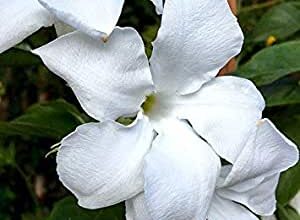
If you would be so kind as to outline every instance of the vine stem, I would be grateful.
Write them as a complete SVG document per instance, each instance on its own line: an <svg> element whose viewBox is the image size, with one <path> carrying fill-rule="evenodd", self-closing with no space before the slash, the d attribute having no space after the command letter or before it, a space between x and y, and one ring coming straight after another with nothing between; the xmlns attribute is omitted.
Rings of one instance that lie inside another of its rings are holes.
<svg viewBox="0 0 300 220"><path fill-rule="evenodd" d="M264 3L254 4L250 6L243 7L240 9L240 13L251 12L251 11L261 9L272 6L279 3L284 2L281 0L272 0L274 1L269 1Z"/></svg>
<svg viewBox="0 0 300 220"><path fill-rule="evenodd" d="M15 163L15 167L16 169L19 173L23 179L25 183L27 189L35 205L35 207L38 207L38 202L36 197L33 191L33 188L28 178L24 172L17 163L16 165Z"/></svg>

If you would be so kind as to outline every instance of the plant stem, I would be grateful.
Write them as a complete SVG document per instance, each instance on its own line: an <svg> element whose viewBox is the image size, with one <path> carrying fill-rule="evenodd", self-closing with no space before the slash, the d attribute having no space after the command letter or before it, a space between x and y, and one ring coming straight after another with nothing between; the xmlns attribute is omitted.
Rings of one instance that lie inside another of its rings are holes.
<svg viewBox="0 0 300 220"><path fill-rule="evenodd" d="M264 3L254 4L250 6L243 7L240 9L240 13L244 13L253 11L254 10L262 9L268 7L269 7L282 2L282 0L272 0L274 1L269 1Z"/></svg>
<svg viewBox="0 0 300 220"><path fill-rule="evenodd" d="M38 207L38 202L36 197L33 191L32 185L31 184L28 178L24 172L17 163L16 165L15 163L15 167L16 169L19 173L23 179L25 183L27 189L35 205L35 207Z"/></svg>

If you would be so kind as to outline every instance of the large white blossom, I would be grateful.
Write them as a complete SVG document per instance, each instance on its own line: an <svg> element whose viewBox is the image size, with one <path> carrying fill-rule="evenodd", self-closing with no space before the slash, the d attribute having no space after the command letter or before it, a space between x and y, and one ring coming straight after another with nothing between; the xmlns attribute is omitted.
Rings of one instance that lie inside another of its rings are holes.
<svg viewBox="0 0 300 220"><path fill-rule="evenodd" d="M298 159L298 155L295 144L282 135L268 119L262 119L258 124L249 137L245 145L243 150L239 155L233 165L227 165L222 167L221 171L214 194L210 202L210 207L207 216L207 220L260 220L253 213L266 216L272 214L275 210L276 205L275 192L280 173L296 163ZM161 206L154 206L146 200L147 196L147 189L145 192L126 202L127 220L134 220L171 219L164 216L153 217L151 208L161 209ZM164 195L159 192L158 196L161 202L165 202ZM189 218L173 218L175 219L206 219L198 216Z"/></svg>
<svg viewBox="0 0 300 220"><path fill-rule="evenodd" d="M0 0L0 53L14 46L41 28L50 26L54 24L59 35L77 29L97 39L101 39L105 40L113 30L121 13L124 2L124 0L94 0L90 1L84 0Z"/></svg>
<svg viewBox="0 0 300 220"><path fill-rule="evenodd" d="M243 36L236 19L231 12L226 0L211 0L191 1L176 0L166 1L163 11L162 22L157 38L153 44L153 52L149 67L142 40L133 28L115 28L107 42L97 40L77 31L68 34L34 51L54 73L66 80L74 92L84 110L91 116L100 122L88 123L80 126L72 133L62 140L57 157L57 170L60 180L78 199L80 206L92 209L104 207L126 200L127 219L144 220L177 220L196 219L204 220L209 216L216 220L225 218L221 210L227 209L236 214L236 219L255 219L253 214L235 202L241 203L257 214L271 214L274 210L274 193L279 173L296 163L298 154L295 145L282 136L267 119L260 121L265 104L263 98L252 83L248 80L229 76L215 77L220 69L233 57L238 54L242 46ZM124 126L114 121L120 117L138 115L130 126ZM230 162L232 166L221 167L219 156ZM260 193L265 190L269 194L268 200Z"/></svg>

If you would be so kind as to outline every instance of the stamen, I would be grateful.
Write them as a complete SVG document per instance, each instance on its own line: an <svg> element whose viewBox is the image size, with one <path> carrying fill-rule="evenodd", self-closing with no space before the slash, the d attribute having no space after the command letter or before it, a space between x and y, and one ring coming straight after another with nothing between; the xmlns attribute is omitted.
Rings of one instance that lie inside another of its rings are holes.
<svg viewBox="0 0 300 220"><path fill-rule="evenodd" d="M60 148L61 142L60 142L58 143L57 143L51 146L50 148L51 150L45 155L45 159L46 158L52 154L58 152L59 148Z"/></svg>
<svg viewBox="0 0 300 220"><path fill-rule="evenodd" d="M57 147L48 152L45 156L45 158L47 158L52 154L58 152L59 148L60 147Z"/></svg>

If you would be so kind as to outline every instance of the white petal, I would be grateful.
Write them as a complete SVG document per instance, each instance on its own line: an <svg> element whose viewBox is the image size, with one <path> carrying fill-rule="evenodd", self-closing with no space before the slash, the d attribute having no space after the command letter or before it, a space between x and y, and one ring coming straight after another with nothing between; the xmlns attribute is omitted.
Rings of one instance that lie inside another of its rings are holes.
<svg viewBox="0 0 300 220"><path fill-rule="evenodd" d="M198 134L208 141L219 155L228 161L233 163L244 147L244 145L252 129L260 118L265 105L263 98L254 85L248 80L236 77L226 76L222 77L218 77L203 85L203 86L197 93L186 96L183 96L174 103L178 116L189 120Z"/></svg>
<svg viewBox="0 0 300 220"><path fill-rule="evenodd" d="M62 182L78 199L81 206L87 208L94 209L109 206L120 202L130 198L143 191L143 175L142 173L144 157L149 150L153 137L153 131L148 120L141 118L136 121L133 125L127 127L112 121L106 121L102 123L91 123L80 126L71 134L63 139L57 157L57 170L59 177Z"/></svg>
<svg viewBox="0 0 300 220"><path fill-rule="evenodd" d="M77 97L83 108L89 115L101 121L108 119L115 119L122 116L134 113L138 111L147 94L149 94L153 86L147 58L144 52L144 46L142 40L134 29L128 28L116 28L112 34L108 42L97 41L79 32L75 32L65 35L46 45L33 51L36 54L40 56L48 68L68 82Z"/></svg>
<svg viewBox="0 0 300 220"><path fill-rule="evenodd" d="M231 171L221 186L222 188L218 190L220 195L229 199L232 199L243 204L256 213L260 215L271 215L275 210L275 205L276 201L275 196L275 192L280 172L285 170L296 164L299 158L299 153L296 146L292 142L282 135L268 119L263 119L257 126L257 128L249 138L243 150L233 166Z"/></svg>
<svg viewBox="0 0 300 220"><path fill-rule="evenodd" d="M54 20L52 16L39 4L37 0L0 0L0 37L0 53L19 43L26 38L44 26L49 26L53 24Z"/></svg>
<svg viewBox="0 0 300 220"><path fill-rule="evenodd" d="M178 91L182 94L186 94L194 92L199 89L201 85L216 76L219 71L228 61L231 58L239 53L241 49L243 41L243 35L235 17L232 13L226 0L201 0L195 1L177 0L165 1L161 27L159 30L157 38L153 44L153 53L150 61L154 79L159 91L166 91L171 92Z"/></svg>
<svg viewBox="0 0 300 220"><path fill-rule="evenodd" d="M141 193L133 198L126 201L126 220L152 220L151 216L150 216L146 207L144 195L144 193Z"/></svg>
<svg viewBox="0 0 300 220"><path fill-rule="evenodd" d="M297 209L297 211L300 215L300 192L298 192L294 198L290 201L290 206L292 206L296 211Z"/></svg>
<svg viewBox="0 0 300 220"><path fill-rule="evenodd" d="M145 198L147 207L152 219L167 220L185 220L190 219L205 220L211 199L212 198L216 182L216 178L219 174L220 162L216 154L211 150L210 146L196 135L190 126L183 122L179 121L175 121L166 126L164 132L159 134L154 141L151 149L146 158L144 173L145 177Z"/></svg>
<svg viewBox="0 0 300 220"><path fill-rule="evenodd" d="M274 213L276 209L276 202L275 193L279 178L279 173L269 177L265 177L261 182L258 182L258 179L249 180L233 186L228 186L218 190L219 195L223 197L240 203L246 206L255 213L259 215L270 215Z"/></svg>
<svg viewBox="0 0 300 220"><path fill-rule="evenodd" d="M116 24L121 13L124 2L124 0L115 0L109 1L95 0L91 1L81 0L39 0L40 3L62 21L79 30L97 39L105 38L110 35L114 28Z"/></svg>
<svg viewBox="0 0 300 220"><path fill-rule="evenodd" d="M246 180L250 180L254 178L264 178L284 171L296 164L299 158L299 154L296 145L289 140L280 133L272 123L272 122L267 119L263 119L257 124L257 128L253 131L246 144L243 150L235 162L231 171L225 180L224 185L233 185L239 183Z"/></svg>
<svg viewBox="0 0 300 220"><path fill-rule="evenodd" d="M263 216L262 215L261 220L277 220L276 216L274 215L270 215L272 216Z"/></svg>
<svg viewBox="0 0 300 220"><path fill-rule="evenodd" d="M155 5L156 9L156 13L160 15L161 14L163 13L163 0L149 0Z"/></svg>
<svg viewBox="0 0 300 220"><path fill-rule="evenodd" d="M259 220L257 217L248 210L241 205L233 202L229 200L225 199L222 198L217 195L216 194L213 198L209 211L208 216L208 220Z"/></svg>
<svg viewBox="0 0 300 220"><path fill-rule="evenodd" d="M58 21L54 24L57 35L57 36L61 36L72 32L76 30L72 27L62 22Z"/></svg>

